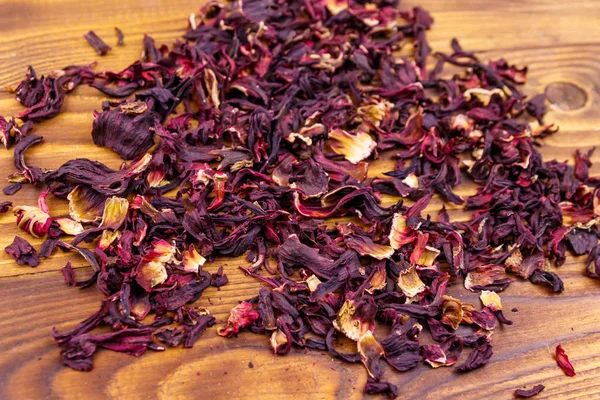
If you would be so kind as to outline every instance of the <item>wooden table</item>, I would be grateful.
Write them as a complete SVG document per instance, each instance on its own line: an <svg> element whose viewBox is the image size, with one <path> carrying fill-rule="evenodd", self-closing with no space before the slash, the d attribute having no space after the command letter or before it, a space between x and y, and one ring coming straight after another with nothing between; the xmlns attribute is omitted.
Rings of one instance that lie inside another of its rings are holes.
<svg viewBox="0 0 600 400"><path fill-rule="evenodd" d="M142 359L102 350L94 360L94 371L85 374L62 367L49 330L54 326L67 330L97 309L101 295L95 288L80 290L65 286L59 269L70 259L82 275L90 273L83 260L72 254L59 253L36 268L18 266L2 251L0 255L0 399L83 398L160 399L350 399L361 398L366 375L362 365L348 365L318 352L294 351L285 357L273 357L265 336L243 333L236 339L222 339L211 328L192 349L171 349L162 353L149 352ZM561 132L547 139L542 150L545 159L571 160L576 148L587 149L600 142L600 2L596 0L406 0L402 7L420 4L432 12L437 21L429 35L431 46L446 51L451 37L459 37L464 48L477 51L485 58L502 56L530 67L527 93L546 91L552 103L547 120L559 123ZM556 296L544 288L524 282L514 283L502 296L504 305L515 324L498 330L494 336L494 357L487 367L460 376L451 367L434 370L424 365L403 374L387 370L385 375L400 388L402 399L485 398L511 398L515 389L542 383L547 387L537 398L600 398L600 282L583 277L583 259L570 258L557 272L565 282L565 293ZM40 74L69 65L99 60L98 69L120 70L140 56L142 33L151 34L158 43L171 43L185 31L187 16L202 3L182 0L105 0L101 2L74 0L0 0L0 87L17 84L25 74L25 65L32 64ZM28 157L41 167L56 168L69 159L80 155L117 167L120 161L114 153L94 146L91 139L92 110L100 108L101 94L84 86L67 98L62 115L36 127L36 134L44 136L44 143L28 151ZM210 287L198 304L209 308L221 324L234 304L255 294L259 284L241 274L236 266L246 264L242 258L221 260L207 267L212 272L223 264L231 282L219 291ZM566 349L577 370L577 377L567 378L557 366L551 354L558 342ZM106 57L99 58L81 36L92 28L114 48ZM17 232L13 215L0 215L0 249L9 244ZM0 114L10 116L22 109L8 92L0 92ZM34 205L38 192L29 186L10 198L15 204ZM0 170L7 175L13 171L12 151L0 151ZM464 300L477 303L477 298L455 283L450 293ZM52 214L67 213L67 202L50 199ZM120 27L126 35L125 47L117 47L114 26ZM371 176L389 169L389 162L374 162ZM468 184L458 190L462 195L474 191ZM453 218L464 217L459 209L450 211ZM430 212L441 206L439 199L430 208ZM600 162L600 151L592 159Z"/></svg>

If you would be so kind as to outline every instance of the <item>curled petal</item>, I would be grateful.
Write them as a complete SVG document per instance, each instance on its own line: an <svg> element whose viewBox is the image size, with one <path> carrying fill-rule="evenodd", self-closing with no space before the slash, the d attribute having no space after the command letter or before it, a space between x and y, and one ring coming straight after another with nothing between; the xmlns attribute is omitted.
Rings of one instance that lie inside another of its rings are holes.
<svg viewBox="0 0 600 400"><path fill-rule="evenodd" d="M67 198L69 202L69 214L75 221L84 222L92 222L101 220L102 216L102 212L106 198L105 196L84 185L78 185L68 194Z"/></svg>
<svg viewBox="0 0 600 400"><path fill-rule="evenodd" d="M121 232L116 230L105 229L102 233L97 245L97 248L102 251L109 247L116 240L121 237Z"/></svg>
<svg viewBox="0 0 600 400"><path fill-rule="evenodd" d="M153 261L151 262L141 264L136 277L137 282L147 291L150 292L153 287L165 282L168 276L165 266L162 263Z"/></svg>
<svg viewBox="0 0 600 400"><path fill-rule="evenodd" d="M176 250L175 246L162 239L152 241L151 249L147 251L144 255L142 259L144 262L148 262L167 263L173 261Z"/></svg>
<svg viewBox="0 0 600 400"><path fill-rule="evenodd" d="M395 250L399 249L402 245L410 243L414 241L416 237L411 234L412 230L406 223L407 217L399 213L395 213L392 222L391 230L389 235L389 239L391 247Z"/></svg>
<svg viewBox="0 0 600 400"><path fill-rule="evenodd" d="M541 392L545 389L545 385L539 384L528 390L524 389L516 389L514 393L517 398L530 398L535 396Z"/></svg>
<svg viewBox="0 0 600 400"><path fill-rule="evenodd" d="M44 236L49 230L52 219L49 214L43 211L39 207L25 206L18 206L13 208L13 212L17 219L17 226L31 234L33 237L38 238Z"/></svg>
<svg viewBox="0 0 600 400"><path fill-rule="evenodd" d="M159 118L158 114L148 108L145 102L137 100L133 102L125 102L116 107L112 108L106 103L103 104L103 111L95 114L92 130L92 136L93 140L96 145L110 148L117 153L124 159L132 159L142 154L151 148L154 144L153 136Z"/></svg>
<svg viewBox="0 0 600 400"><path fill-rule="evenodd" d="M369 293L373 294L372 293L377 290L381 290L385 288L387 284L387 272L385 266L385 261L377 265L369 281L369 287L365 290Z"/></svg>
<svg viewBox="0 0 600 400"><path fill-rule="evenodd" d="M566 353L560 344L555 348L555 355L556 361L558 365L563 371L567 376L572 377L576 375L574 368L569 359Z"/></svg>
<svg viewBox="0 0 600 400"><path fill-rule="evenodd" d="M412 298L426 290L426 286L420 278L415 267L412 266L406 270L400 272L398 279L398 285L406 297Z"/></svg>
<svg viewBox="0 0 600 400"><path fill-rule="evenodd" d="M425 246L425 248L416 262L417 265L421 265L426 267L430 267L434 264L435 260L440 253L440 250L437 249L429 246Z"/></svg>
<svg viewBox="0 0 600 400"><path fill-rule="evenodd" d="M496 292L484 290L480 293L480 298L484 306L489 308L493 311L497 311L502 310L502 306L500 296Z"/></svg>
<svg viewBox="0 0 600 400"><path fill-rule="evenodd" d="M55 220L58 224L60 228L65 234L74 236L83 233L84 229L81 223L75 221L69 218L55 218Z"/></svg>
<svg viewBox="0 0 600 400"><path fill-rule="evenodd" d="M384 353L383 348L375 338L371 331L367 331L358 341L358 350L361 356L361 359L371 377L375 378L379 378L382 373L379 361Z"/></svg>
<svg viewBox="0 0 600 400"><path fill-rule="evenodd" d="M451 327L455 330L458 328L463 318L463 312L462 305L461 301L451 296L444 295L443 298L444 300L442 306L442 317L441 322Z"/></svg>
<svg viewBox="0 0 600 400"><path fill-rule="evenodd" d="M315 275L314 274L310 276L305 280L310 291L313 292L316 290L318 285L322 283L320 279Z"/></svg>
<svg viewBox="0 0 600 400"><path fill-rule="evenodd" d="M374 319L376 311L376 306L371 296L364 296L360 301L346 300L340 309L335 320L333 322L333 326L339 331L343 333L352 340L357 341L368 331L374 331Z"/></svg>
<svg viewBox="0 0 600 400"><path fill-rule="evenodd" d="M219 83L215 74L211 69L207 68L204 71L204 77L206 88L208 92L210 101L212 106L219 109L220 103Z"/></svg>
<svg viewBox="0 0 600 400"><path fill-rule="evenodd" d="M108 199L107 199L104 206L104 210L100 227L106 229L118 229L122 224L126 218L129 204L126 199L114 196Z"/></svg>
<svg viewBox="0 0 600 400"><path fill-rule="evenodd" d="M252 308L252 304L245 301L243 301L231 310L226 326L217 329L217 333L221 336L226 336L228 337L236 335L240 329L248 326L254 322L259 317L259 313Z"/></svg>
<svg viewBox="0 0 600 400"><path fill-rule="evenodd" d="M348 247L356 251L362 255L368 255L376 259L381 260L389 258L394 254L394 250L392 247L375 243L368 237L363 235L353 235L345 238L344 240Z"/></svg>
<svg viewBox="0 0 600 400"><path fill-rule="evenodd" d="M206 260L195 248L192 243L187 251L183 253L182 263L184 271L197 273L201 267L205 264Z"/></svg>
<svg viewBox="0 0 600 400"><path fill-rule="evenodd" d="M280 354L284 348L286 348L288 344L288 340L286 334L280 329L276 329L271 335L270 340L270 344L275 354Z"/></svg>
<svg viewBox="0 0 600 400"><path fill-rule="evenodd" d="M369 134L362 131L357 131L355 135L353 135L341 129L333 129L329 134L331 148L335 153L343 155L349 162L356 164L368 157L369 157L377 145L376 143Z"/></svg>
<svg viewBox="0 0 600 400"><path fill-rule="evenodd" d="M507 277L506 273L503 267L491 264L490 265L480 266L471 271L468 272L464 282L464 287L472 291L473 291L479 288L485 288L486 286L497 285L502 289L512 281L511 279Z"/></svg>

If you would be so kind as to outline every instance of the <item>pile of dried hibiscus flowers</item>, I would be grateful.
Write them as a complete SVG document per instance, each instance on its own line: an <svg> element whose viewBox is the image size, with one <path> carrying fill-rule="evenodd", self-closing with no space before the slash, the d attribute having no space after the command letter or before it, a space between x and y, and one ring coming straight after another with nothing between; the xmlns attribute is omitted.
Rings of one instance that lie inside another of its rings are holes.
<svg viewBox="0 0 600 400"><path fill-rule="evenodd" d="M191 347L216 318L193 305L207 288L228 283L222 269L213 275L203 270L204 263L218 257L247 255L246 274L265 283L258 295L237 305L218 335L234 336L242 329L269 336L274 353L285 354L295 347L324 351L349 362L363 362L369 374L365 392L397 394L395 385L382 381L382 359L401 372L425 362L435 368L454 365L466 346L473 349L456 370L465 372L485 365L492 355L492 333L497 323L508 324L498 295L516 276L561 292L564 286L550 265L562 265L567 250L588 255L587 275L600 278L598 180L588 177L590 154L577 153L575 168L557 161L543 162L535 143L557 129L543 124L544 96L526 98L517 86L525 82L527 71L501 60L484 63L453 40L453 54L432 54L425 36L434 19L421 8L398 12L398 0L361 1L357 0L242 0L227 5L212 1L190 18L190 30L170 50L145 36L143 58L120 72L95 72L92 66L71 66L39 78L31 67L15 96L27 109L13 118L0 118L0 139L7 148L14 144L15 171L4 193L13 194L24 184L45 186L37 207L15 206L18 226L37 238L47 236L39 253L21 237L6 249L19 263L35 266L57 248L79 252L94 269L91 278L76 282L70 263L62 269L67 283L81 287L95 285L106 296L98 311L69 332L53 332L65 366L88 371L98 347L140 356L148 349L163 350L163 345ZM24 153L43 138L30 133L35 123L59 115L65 96L83 83L121 101L106 101L95 115L92 131L93 143L112 149L128 162L119 171L82 157L49 171L25 164ZM421 214L434 195L472 211L469 222L451 222L444 207L435 219ZM482 309L445 294L450 278L463 278L465 289L480 293ZM369 162L384 152L396 160L394 168L381 177L367 178ZM69 200L69 216L51 217L45 199L48 194ZM465 200L452 190L465 177L479 185L476 193ZM343 335L356 342L356 353L341 352L335 341ZM380 193L410 200L383 207ZM94 34L91 42L102 54L111 49ZM355 216L355 223L327 223L327 218ZM434 344L419 344L423 328L431 334ZM99 326L110 326L112 333L91 333ZM470 334L458 334L459 325L473 327ZM442 79L446 65L459 72ZM413 45L414 56L397 55ZM568 215L574 225L564 227L562 215ZM92 250L79 244L96 241ZM5 202L0 207L5 213L12 204Z"/></svg>

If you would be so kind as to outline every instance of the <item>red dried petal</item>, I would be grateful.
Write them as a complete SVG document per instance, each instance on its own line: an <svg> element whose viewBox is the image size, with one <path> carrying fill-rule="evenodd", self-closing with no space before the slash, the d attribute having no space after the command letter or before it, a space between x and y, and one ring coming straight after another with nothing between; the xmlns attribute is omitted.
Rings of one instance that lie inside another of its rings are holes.
<svg viewBox="0 0 600 400"><path fill-rule="evenodd" d="M563 371L567 376L572 377L576 375L574 368L569 359L566 353L560 344L555 348L555 358L558 365Z"/></svg>

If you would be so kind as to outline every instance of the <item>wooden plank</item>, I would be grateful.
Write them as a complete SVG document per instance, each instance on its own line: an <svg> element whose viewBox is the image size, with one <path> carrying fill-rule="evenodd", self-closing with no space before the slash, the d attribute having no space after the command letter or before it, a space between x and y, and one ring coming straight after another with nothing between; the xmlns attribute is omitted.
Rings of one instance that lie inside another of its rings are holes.
<svg viewBox="0 0 600 400"><path fill-rule="evenodd" d="M101 296L95 288L82 290L66 287L58 270L70 258L82 276L91 273L81 258L59 252L36 268L17 266L4 252L0 252L0 399L41 398L169 398L360 399L366 376L362 365L348 365L316 352L295 351L283 358L271 355L266 337L245 333L230 341L216 336L215 327L209 330L193 349L170 349L163 353L151 353L139 359L102 350L95 360L95 370L83 374L62 367L50 335L51 328L68 329L97 309ZM458 37L465 48L478 50L483 58L504 58L530 66L528 93L552 90L554 104L546 120L560 124L561 132L546 139L542 152L545 159L571 160L576 148L586 149L600 143L600 91L600 42L600 8L595 0L559 2L552 0L503 1L497 0L413 0L402 2L404 8L419 4L432 11L437 21L429 35L433 48L447 50L450 37ZM386 376L401 388L401 399L480 398L511 398L513 389L543 383L547 388L538 398L600 397L600 390L596 382L600 364L599 329L600 313L594 312L600 299L600 284L583 276L583 259L570 258L558 272L565 282L566 292L558 296L527 282L514 283L502 296L505 309L519 308L517 313L506 312L516 325L497 330L494 339L494 357L487 367L466 375L456 374L452 368L433 370L425 366L401 374L386 370ZM99 61L98 69L121 69L140 56L142 34L148 32L160 43L172 43L186 28L186 16L196 9L186 0L153 1L107 0L100 6L77 0L11 1L0 0L0 86L15 85L24 75L26 64L33 64L41 74L66 65ZM35 128L46 140L28 152L28 158L44 168L55 168L76 155L99 160L115 168L121 163L116 155L91 143L92 110L99 108L103 97L91 88L79 88L65 101L64 114ZM242 274L236 266L247 264L242 257L235 259L220 259L206 267L211 272L223 264L231 282L220 291L210 287L197 305L208 307L222 324L232 306L256 293L258 284ZM560 342L565 346L579 373L574 379L563 376L549 352ZM99 58L81 36L92 28L114 48L106 57ZM4 248L18 232L13 215L1 215L0 220L0 248ZM0 92L0 115L12 115L22 109L7 92ZM34 205L39 191L28 187L9 199L18 204ZM454 296L477 304L478 299L455 282L450 290ZM372 164L370 175L375 177L392 168L391 162L384 158ZM7 174L13 171L11 151L0 153L0 169ZM126 47L116 47L113 26L119 26L126 34ZM50 199L52 214L68 212L65 201ZM474 191L474 185L466 184L456 191L464 195ZM427 211L436 216L441 202L436 200ZM466 218L460 210L451 210L452 218ZM591 160L600 165L600 151ZM594 166L591 173L600 174L600 167ZM38 247L41 240L31 240Z"/></svg>

